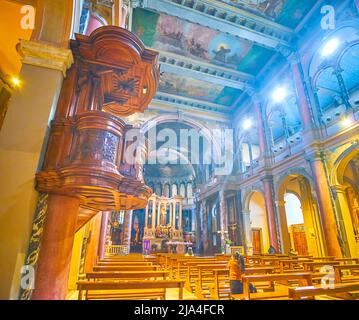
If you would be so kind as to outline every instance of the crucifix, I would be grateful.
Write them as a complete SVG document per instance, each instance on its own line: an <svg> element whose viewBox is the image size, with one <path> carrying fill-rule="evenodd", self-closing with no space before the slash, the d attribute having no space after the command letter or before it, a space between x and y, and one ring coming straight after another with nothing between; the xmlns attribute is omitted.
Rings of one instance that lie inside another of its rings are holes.
<svg viewBox="0 0 359 320"><path fill-rule="evenodd" d="M235 223L229 226L230 230L231 228L232 234L232 238L234 242L236 238L235 236L235 233L237 228L237 224Z"/></svg>

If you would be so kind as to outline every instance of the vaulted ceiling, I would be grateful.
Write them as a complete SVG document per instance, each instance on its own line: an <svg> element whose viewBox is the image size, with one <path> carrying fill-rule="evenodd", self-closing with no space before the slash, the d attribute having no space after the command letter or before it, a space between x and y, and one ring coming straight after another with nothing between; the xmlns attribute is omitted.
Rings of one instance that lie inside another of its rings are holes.
<svg viewBox="0 0 359 320"><path fill-rule="evenodd" d="M256 79L265 66L282 58L282 53L290 51L297 31L296 28L320 1L314 0L299 1L295 0L148 0L144 1L132 1L135 6L132 23L132 31L142 39L145 45L160 52L161 78L158 92L154 100L163 101L175 108L189 109L194 108L207 110L208 112L221 113L229 115L235 112L247 96L247 92L256 86Z"/></svg>

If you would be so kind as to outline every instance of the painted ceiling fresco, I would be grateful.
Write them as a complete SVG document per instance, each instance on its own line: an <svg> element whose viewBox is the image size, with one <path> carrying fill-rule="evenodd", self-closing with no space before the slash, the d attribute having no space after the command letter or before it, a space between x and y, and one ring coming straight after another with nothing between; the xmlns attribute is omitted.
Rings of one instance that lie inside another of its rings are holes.
<svg viewBox="0 0 359 320"><path fill-rule="evenodd" d="M219 0L219 1L251 12L255 14L259 14L276 22L291 28L295 28L299 23L304 16L308 13L311 7L315 4L316 0Z"/></svg>
<svg viewBox="0 0 359 320"><path fill-rule="evenodd" d="M232 106L243 91L240 90L213 84L203 81L182 77L172 74L164 73L161 78L160 83L159 90L166 93L171 94L197 99L226 106Z"/></svg>
<svg viewBox="0 0 359 320"><path fill-rule="evenodd" d="M214 64L254 75L257 74L274 53L274 52L268 49L255 45L248 41L236 38L202 26L184 21L175 17L151 12L137 7L134 12L133 25L132 29L142 40L146 46L158 50L172 53Z"/></svg>

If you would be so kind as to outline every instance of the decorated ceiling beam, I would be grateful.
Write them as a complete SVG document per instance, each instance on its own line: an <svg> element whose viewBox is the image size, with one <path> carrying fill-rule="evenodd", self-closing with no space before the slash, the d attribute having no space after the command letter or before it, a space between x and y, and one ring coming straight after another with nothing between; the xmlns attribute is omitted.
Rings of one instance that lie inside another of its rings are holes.
<svg viewBox="0 0 359 320"><path fill-rule="evenodd" d="M163 13L181 18L193 23L196 23L222 32L257 43L262 46L275 49L279 46L289 46L294 33L291 29L261 17L216 1L200 0L191 1L183 0L136 0L131 2L133 7L140 7L154 11L159 13Z"/></svg>
<svg viewBox="0 0 359 320"><path fill-rule="evenodd" d="M202 119L206 118L218 121L225 122L230 122L230 117L228 112L232 110L229 109L226 113L224 109L226 107L208 103L208 105L202 101L177 96L158 92L154 99L152 101L149 108L151 110L160 110L168 112L177 112L178 110L190 112L191 116L195 116L196 114Z"/></svg>
<svg viewBox="0 0 359 320"><path fill-rule="evenodd" d="M166 52L160 52L160 56L159 59L161 72L167 72L204 81L211 83L242 90L249 88L252 88L254 81L254 77L248 74L240 72L208 63L195 60L189 58Z"/></svg>

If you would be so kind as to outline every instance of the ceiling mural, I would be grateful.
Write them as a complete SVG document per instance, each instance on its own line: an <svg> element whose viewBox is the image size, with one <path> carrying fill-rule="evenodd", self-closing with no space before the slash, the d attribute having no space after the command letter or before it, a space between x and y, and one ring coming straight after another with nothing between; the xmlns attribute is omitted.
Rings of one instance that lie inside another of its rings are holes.
<svg viewBox="0 0 359 320"><path fill-rule="evenodd" d="M274 52L268 49L253 44L246 40L236 38L202 26L184 21L175 17L151 12L137 7L134 11L133 26L133 30L142 40L146 46L158 50L176 54L228 68L252 74L258 73Z"/></svg>
<svg viewBox="0 0 359 320"><path fill-rule="evenodd" d="M259 14L276 22L291 28L295 28L299 23L304 16L308 13L311 7L315 4L316 0L301 0L303 1L295 0L219 0L219 1L233 6L239 8L249 11L255 14Z"/></svg>
<svg viewBox="0 0 359 320"><path fill-rule="evenodd" d="M182 77L172 74L168 73L164 73L161 77L159 89L162 92L181 96L191 98L203 100L209 102L218 104L226 106L232 106L236 100L240 95L243 92L240 90L209 83L204 81Z"/></svg>

